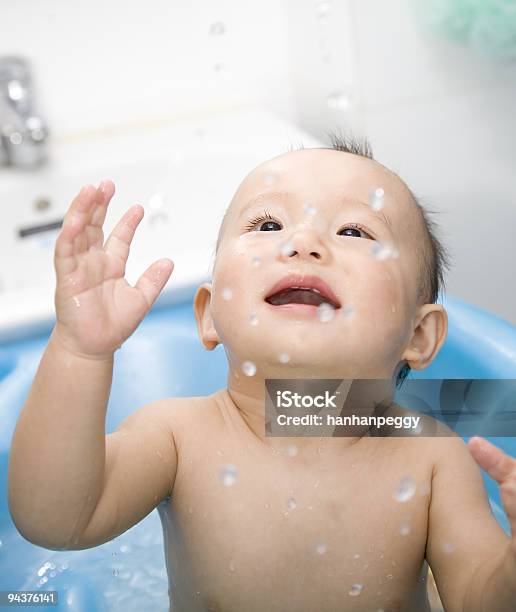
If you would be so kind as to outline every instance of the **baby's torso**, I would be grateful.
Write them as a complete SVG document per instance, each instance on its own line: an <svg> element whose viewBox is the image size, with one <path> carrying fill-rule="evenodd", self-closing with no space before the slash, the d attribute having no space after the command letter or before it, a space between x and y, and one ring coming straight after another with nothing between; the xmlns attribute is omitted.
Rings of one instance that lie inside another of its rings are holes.
<svg viewBox="0 0 516 612"><path fill-rule="evenodd" d="M174 428L179 459L172 497L158 505L164 533L172 612L323 612L346 611L425 612L427 608L425 551L432 464L427 453L421 451L422 439L390 438L364 438L351 447L341 448L341 438L330 438L306 448L294 438L274 439L276 448L269 447L255 436L240 416L227 407L224 390L206 398L192 398L192 408Z"/></svg>

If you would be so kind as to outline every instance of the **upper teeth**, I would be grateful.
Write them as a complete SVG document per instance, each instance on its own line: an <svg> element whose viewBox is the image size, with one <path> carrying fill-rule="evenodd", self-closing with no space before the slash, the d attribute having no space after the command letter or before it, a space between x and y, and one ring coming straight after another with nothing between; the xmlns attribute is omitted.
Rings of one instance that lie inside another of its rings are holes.
<svg viewBox="0 0 516 612"><path fill-rule="evenodd" d="M314 288L310 287L302 287L292 286L294 287L290 287L290 289L300 289L311 290L318 293L322 293L320 291Z"/></svg>

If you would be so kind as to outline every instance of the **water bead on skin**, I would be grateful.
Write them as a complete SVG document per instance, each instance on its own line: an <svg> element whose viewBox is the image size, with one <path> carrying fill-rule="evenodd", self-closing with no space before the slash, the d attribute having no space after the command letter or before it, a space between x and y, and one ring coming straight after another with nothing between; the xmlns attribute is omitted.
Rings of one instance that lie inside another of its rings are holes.
<svg viewBox="0 0 516 612"><path fill-rule="evenodd" d="M80 307L81 306L79 298L77 296L73 296L73 299L76 307Z"/></svg>
<svg viewBox="0 0 516 612"><path fill-rule="evenodd" d="M285 242L287 243L283 243L280 247L280 253L285 256L289 256L294 252L294 248L290 242Z"/></svg>
<svg viewBox="0 0 516 612"><path fill-rule="evenodd" d="M287 504L286 504L289 511L290 511L294 510L297 506L297 502L296 501L294 498L290 498L287 500Z"/></svg>
<svg viewBox="0 0 516 612"><path fill-rule="evenodd" d="M375 240L371 248L371 252L376 259L382 261L391 258L396 258L399 256L399 252L392 244L386 243L381 243Z"/></svg>
<svg viewBox="0 0 516 612"><path fill-rule="evenodd" d="M287 456L292 457L296 456L298 453L298 447L292 444L290 445L288 445L286 450Z"/></svg>
<svg viewBox="0 0 516 612"><path fill-rule="evenodd" d="M401 524L400 529L400 534L404 536L409 534L411 530L410 524L407 522L405 522Z"/></svg>
<svg viewBox="0 0 516 612"><path fill-rule="evenodd" d="M414 495L416 490L416 484L414 479L410 476L406 476L402 478L402 479L395 492L394 496L397 501L402 502L406 502L411 499Z"/></svg>
<svg viewBox="0 0 516 612"><path fill-rule="evenodd" d="M254 376L256 373L257 369L255 364L251 361L244 361L242 365L242 370L246 376Z"/></svg>
<svg viewBox="0 0 516 612"><path fill-rule="evenodd" d="M259 256L255 256L252 258L252 262L254 267L258 267L259 266L261 262L261 258Z"/></svg>
<svg viewBox="0 0 516 612"><path fill-rule="evenodd" d="M226 487L231 486L235 483L236 479L236 472L237 474L236 466L232 464L226 464L220 472L219 477L219 481L221 485Z"/></svg>
<svg viewBox="0 0 516 612"><path fill-rule="evenodd" d="M290 357L288 353L280 353L278 357L278 360L282 363L287 363L290 361Z"/></svg>
<svg viewBox="0 0 516 612"><path fill-rule="evenodd" d="M371 190L369 196L369 203L373 211L378 211L382 209L384 205L384 196L385 194L383 189L378 187Z"/></svg>
<svg viewBox="0 0 516 612"><path fill-rule="evenodd" d="M442 549L445 554L450 554L455 550L455 546L449 542L443 542L442 545Z"/></svg>
<svg viewBox="0 0 516 612"><path fill-rule="evenodd" d="M315 215L316 211L316 207L311 203L310 202L306 202L303 207L304 211L307 215Z"/></svg>
<svg viewBox="0 0 516 612"><path fill-rule="evenodd" d="M257 326L259 321L257 315L252 314L249 318L250 325L255 326Z"/></svg>
<svg viewBox="0 0 516 612"><path fill-rule="evenodd" d="M351 596L358 596L362 592L363 586L362 584L356 583L358 584L353 584L349 592L347 593Z"/></svg>
<svg viewBox="0 0 516 612"><path fill-rule="evenodd" d="M232 290L231 289L226 287L222 291L222 298L227 301L228 301L232 298L233 294Z"/></svg>
<svg viewBox="0 0 516 612"><path fill-rule="evenodd" d="M318 542L315 547L315 551L320 555L325 554L327 550L327 547L325 543L323 542Z"/></svg>

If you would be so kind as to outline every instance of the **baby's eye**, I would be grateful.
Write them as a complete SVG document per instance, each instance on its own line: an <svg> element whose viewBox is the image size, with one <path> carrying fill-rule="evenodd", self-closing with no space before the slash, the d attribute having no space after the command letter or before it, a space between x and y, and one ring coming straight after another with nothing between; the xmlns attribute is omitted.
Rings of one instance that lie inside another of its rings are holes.
<svg viewBox="0 0 516 612"><path fill-rule="evenodd" d="M257 225L266 220L266 223L262 224L258 231L277 231L272 226L277 225L281 225L276 221L271 216L267 211L264 215L260 215L251 220L247 226L246 225L246 230L251 231L255 229Z"/></svg>
<svg viewBox="0 0 516 612"><path fill-rule="evenodd" d="M359 238L361 237L360 235L356 236L352 234L340 234L341 231L351 231L353 230L357 232L362 232L371 238L373 237L367 232L358 224L353 223L345 226L338 232L339 235L343 235L351 237L355 237Z"/></svg>

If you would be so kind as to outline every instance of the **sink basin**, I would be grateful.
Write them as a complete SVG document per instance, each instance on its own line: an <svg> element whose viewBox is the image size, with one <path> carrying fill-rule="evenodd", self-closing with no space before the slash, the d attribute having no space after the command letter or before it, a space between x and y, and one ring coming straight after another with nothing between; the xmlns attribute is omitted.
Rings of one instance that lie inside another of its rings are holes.
<svg viewBox="0 0 516 612"><path fill-rule="evenodd" d="M133 240L126 270L127 281L134 285L141 273L156 259L167 257L174 261L175 268L157 303L162 305L184 301L201 282L208 280L219 226L225 211L244 176L257 165L270 158L287 151L290 142L302 140L306 147L322 145L295 126L261 109L245 108L198 119L57 142L51 145L50 161L45 167L30 171L14 169L4 170L0 187L0 197L6 217L0 228L0 342L34 334L53 324L55 279L53 256L55 242L63 215L82 186L90 183L96 185L104 178L111 178L117 187L104 224L105 239L126 210L135 203L144 205L145 214Z"/></svg>

